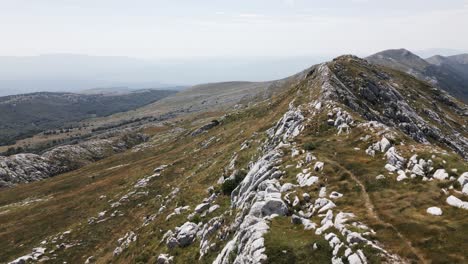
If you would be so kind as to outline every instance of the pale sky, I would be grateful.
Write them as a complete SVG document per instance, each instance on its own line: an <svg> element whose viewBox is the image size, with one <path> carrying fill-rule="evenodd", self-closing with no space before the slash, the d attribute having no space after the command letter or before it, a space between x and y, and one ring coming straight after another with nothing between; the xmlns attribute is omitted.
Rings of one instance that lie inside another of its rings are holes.
<svg viewBox="0 0 468 264"><path fill-rule="evenodd" d="M411 50L420 50L432 48L446 48L468 50L468 0L311 0L118 0L0 0L0 56L19 56L55 53L66 53L96 55L113 55L146 58L241 56L295 56L319 54L337 54L344 53L367 54L390 48L407 48Z"/></svg>

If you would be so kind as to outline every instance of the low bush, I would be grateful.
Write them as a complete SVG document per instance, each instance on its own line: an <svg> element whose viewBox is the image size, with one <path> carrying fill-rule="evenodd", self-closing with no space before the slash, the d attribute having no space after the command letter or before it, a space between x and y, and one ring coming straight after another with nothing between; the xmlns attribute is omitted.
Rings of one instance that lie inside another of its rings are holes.
<svg viewBox="0 0 468 264"><path fill-rule="evenodd" d="M317 146L315 145L317 144L310 142L308 142L304 144L303 147L306 151L310 151L315 150Z"/></svg>
<svg viewBox="0 0 468 264"><path fill-rule="evenodd" d="M221 187L223 194L228 195L230 195L235 188L240 184L247 174L247 172L243 170L240 170L235 173L234 179L226 179L223 183Z"/></svg>

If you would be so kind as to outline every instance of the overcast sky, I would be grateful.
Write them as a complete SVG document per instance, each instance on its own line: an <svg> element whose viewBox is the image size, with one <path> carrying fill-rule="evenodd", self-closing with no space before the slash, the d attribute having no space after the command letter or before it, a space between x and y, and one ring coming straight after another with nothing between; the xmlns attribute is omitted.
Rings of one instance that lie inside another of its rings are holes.
<svg viewBox="0 0 468 264"><path fill-rule="evenodd" d="M295 56L321 54L339 54L343 53L368 54L385 49L405 47L411 50L420 50L432 48L446 48L466 50L468 46L468 0L268 0L76 0L0 0L0 55L34 55L52 53L71 53L95 55L116 55L142 58L224 56Z"/></svg>

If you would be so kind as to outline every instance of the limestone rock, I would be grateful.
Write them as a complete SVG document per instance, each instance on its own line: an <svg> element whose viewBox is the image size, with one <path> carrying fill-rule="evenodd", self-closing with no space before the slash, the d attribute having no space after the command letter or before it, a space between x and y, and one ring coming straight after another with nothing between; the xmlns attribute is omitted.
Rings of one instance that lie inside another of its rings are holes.
<svg viewBox="0 0 468 264"><path fill-rule="evenodd" d="M428 209L426 210L428 214L439 216L442 215L442 210L438 207L428 207L430 208L426 208Z"/></svg>
<svg viewBox="0 0 468 264"><path fill-rule="evenodd" d="M173 263L173 261L174 257L167 254L160 254L157 259L157 264L169 264Z"/></svg>
<svg viewBox="0 0 468 264"><path fill-rule="evenodd" d="M468 172L464 172L464 173L460 175L460 176L457 180L460 184L463 187L468 184Z"/></svg>
<svg viewBox="0 0 468 264"><path fill-rule="evenodd" d="M183 247L190 245L195 239L199 228L197 224L190 222L186 222L180 227L176 228L176 238L180 246Z"/></svg>
<svg viewBox="0 0 468 264"><path fill-rule="evenodd" d="M459 208L468 210L468 202L465 202L456 197L452 195L446 199L447 204L451 205L452 206L457 207Z"/></svg>
<svg viewBox="0 0 468 264"><path fill-rule="evenodd" d="M322 171L323 170L324 164L323 162L316 162L316 164L314 166L314 170L318 172L318 171Z"/></svg>
<svg viewBox="0 0 468 264"><path fill-rule="evenodd" d="M449 175L448 174L445 170L446 169L439 169L437 170L436 170L433 176L433 178L440 180L444 180L448 179Z"/></svg>
<svg viewBox="0 0 468 264"><path fill-rule="evenodd" d="M195 212L200 214L209 209L210 208L210 204L208 203L202 203L198 205L197 205L194 210Z"/></svg>

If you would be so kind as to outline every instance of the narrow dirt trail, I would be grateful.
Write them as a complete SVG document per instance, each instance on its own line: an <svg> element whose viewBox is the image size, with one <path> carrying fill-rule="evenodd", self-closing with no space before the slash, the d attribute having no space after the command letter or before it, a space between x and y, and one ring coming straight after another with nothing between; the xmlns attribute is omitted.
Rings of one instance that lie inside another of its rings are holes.
<svg viewBox="0 0 468 264"><path fill-rule="evenodd" d="M332 160L327 159L326 161L348 173L351 177L360 187L362 191L361 192L368 214L378 222L383 225L392 229L402 241L406 244L413 254L417 256L421 263L430 263L424 256L424 254L418 249L412 246L412 243L391 224L382 220L378 214L376 213L375 208L368 194L364 185L358 178L355 174L350 171L340 164Z"/></svg>

